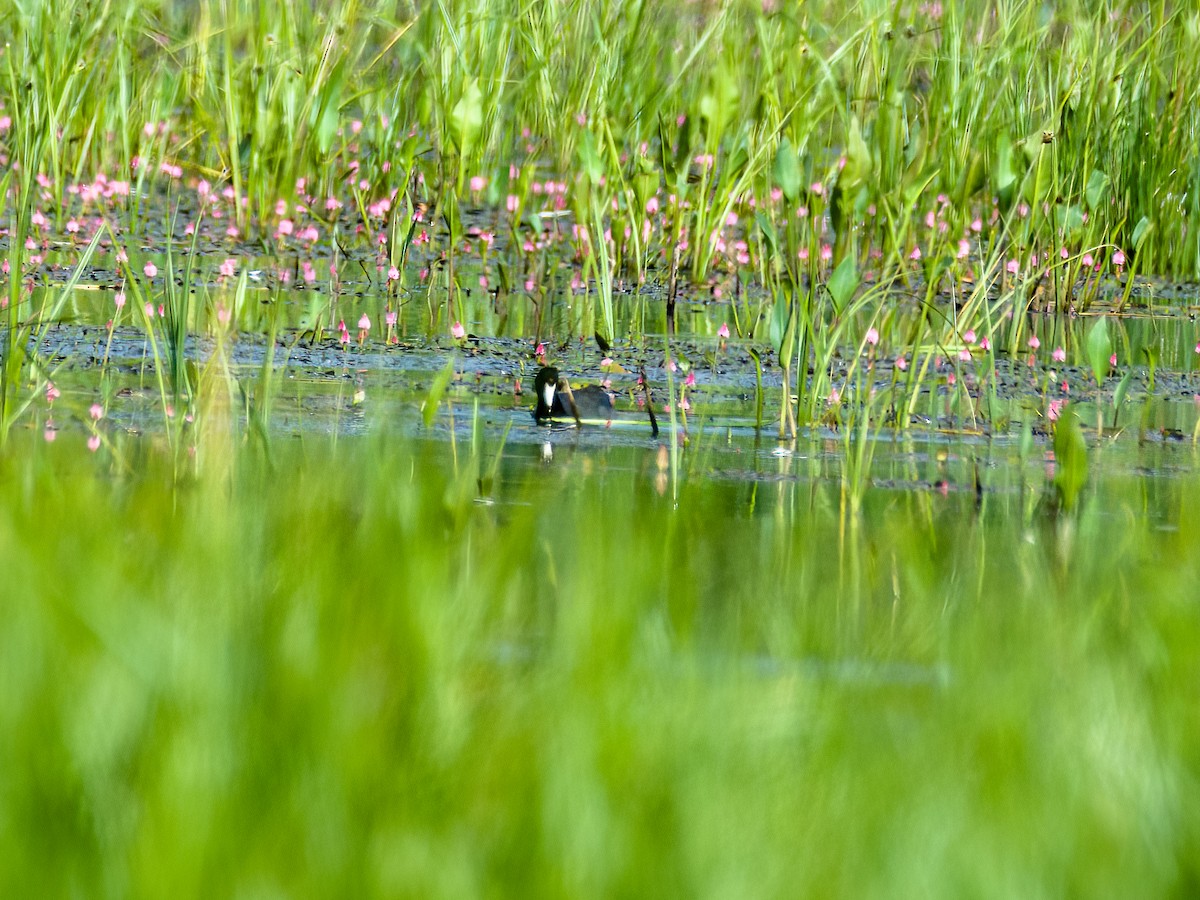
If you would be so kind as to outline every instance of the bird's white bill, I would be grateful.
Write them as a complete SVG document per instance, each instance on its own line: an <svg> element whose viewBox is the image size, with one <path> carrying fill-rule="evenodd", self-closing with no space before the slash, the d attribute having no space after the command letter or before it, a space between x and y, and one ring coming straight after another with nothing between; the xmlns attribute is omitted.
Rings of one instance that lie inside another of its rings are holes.
<svg viewBox="0 0 1200 900"><path fill-rule="evenodd" d="M547 384L542 387L544 403L548 408L552 408L556 389L555 384Z"/></svg>

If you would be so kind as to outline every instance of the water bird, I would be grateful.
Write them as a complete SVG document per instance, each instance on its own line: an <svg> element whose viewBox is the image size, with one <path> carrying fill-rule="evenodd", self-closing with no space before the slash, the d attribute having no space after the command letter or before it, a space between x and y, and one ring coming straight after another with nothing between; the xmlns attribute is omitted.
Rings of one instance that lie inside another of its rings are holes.
<svg viewBox="0 0 1200 900"><path fill-rule="evenodd" d="M572 418L578 423L587 420L608 422L612 420L613 410L612 395L600 385L590 385L573 390L565 378L553 366L545 366L538 371L534 383L536 406L533 414L538 423L557 418Z"/></svg>

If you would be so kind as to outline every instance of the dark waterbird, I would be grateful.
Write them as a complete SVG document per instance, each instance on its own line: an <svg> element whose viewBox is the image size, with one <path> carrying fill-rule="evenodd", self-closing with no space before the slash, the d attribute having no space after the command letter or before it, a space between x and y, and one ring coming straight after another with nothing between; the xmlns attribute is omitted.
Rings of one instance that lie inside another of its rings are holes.
<svg viewBox="0 0 1200 900"><path fill-rule="evenodd" d="M535 420L541 423L556 419L572 418L580 426L586 421L612 423L614 418L613 394L600 385L591 385L572 390L567 380L554 367L546 366L538 371L534 383L536 406L533 413ZM639 380L646 399L646 404L652 436L657 438L659 431L653 408L653 401L643 371Z"/></svg>
<svg viewBox="0 0 1200 900"><path fill-rule="evenodd" d="M536 398L535 419L540 422L556 418L573 418L578 424L583 420L611 421L613 412L612 395L600 385L591 385L572 390L569 384L554 367L547 366L540 369L535 378L534 386Z"/></svg>

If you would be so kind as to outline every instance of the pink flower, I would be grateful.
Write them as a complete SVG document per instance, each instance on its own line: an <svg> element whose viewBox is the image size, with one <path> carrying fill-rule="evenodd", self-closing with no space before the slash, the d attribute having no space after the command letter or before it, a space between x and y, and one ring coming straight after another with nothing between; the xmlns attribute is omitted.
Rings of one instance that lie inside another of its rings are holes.
<svg viewBox="0 0 1200 900"><path fill-rule="evenodd" d="M485 189L486 183L486 178L477 174L471 178L469 183L471 192L479 192Z"/></svg>
<svg viewBox="0 0 1200 900"><path fill-rule="evenodd" d="M1037 350L1040 346L1040 341L1036 335L1031 335L1028 341L1028 345L1031 350Z"/></svg>
<svg viewBox="0 0 1200 900"><path fill-rule="evenodd" d="M1018 274L1020 270L1020 262L1014 258L1008 261L1006 265L1006 269L1009 274L1014 275Z"/></svg>
<svg viewBox="0 0 1200 900"><path fill-rule="evenodd" d="M728 339L730 335L730 332L727 324L723 322L717 331L718 337L722 339Z"/></svg>
<svg viewBox="0 0 1200 900"><path fill-rule="evenodd" d="M98 421L104 417L104 408L98 403L93 403L89 409L89 415L94 421Z"/></svg>
<svg viewBox="0 0 1200 900"><path fill-rule="evenodd" d="M371 329L371 321L369 317L366 313L363 313L358 323L358 328L365 331Z"/></svg>
<svg viewBox="0 0 1200 900"><path fill-rule="evenodd" d="M909 259L915 261L920 260L922 256L921 251L919 247L914 247L909 255Z"/></svg>
<svg viewBox="0 0 1200 900"><path fill-rule="evenodd" d="M1061 363L1061 362L1065 362L1066 358L1065 348L1058 346L1052 352L1052 357L1053 361Z"/></svg>
<svg viewBox="0 0 1200 900"><path fill-rule="evenodd" d="M1112 254L1112 261L1113 265L1119 267L1124 265L1126 261L1125 253L1118 249Z"/></svg>
<svg viewBox="0 0 1200 900"><path fill-rule="evenodd" d="M399 269L395 266L391 266L388 270L388 280L393 281L399 280L400 276Z"/></svg>
<svg viewBox="0 0 1200 900"><path fill-rule="evenodd" d="M989 338L985 336L980 341L979 345L982 350L986 352L990 350L991 346Z"/></svg>
<svg viewBox="0 0 1200 900"><path fill-rule="evenodd" d="M144 274L149 278L154 278L157 274L158 270L155 264L151 262L147 262L144 267Z"/></svg>
<svg viewBox="0 0 1200 900"><path fill-rule="evenodd" d="M1109 357L1109 365L1115 367L1117 364L1117 356L1115 352Z"/></svg>
<svg viewBox="0 0 1200 900"><path fill-rule="evenodd" d="M964 342L968 344L973 344L976 340L976 334L973 329L969 329L964 333L963 338Z"/></svg>
<svg viewBox="0 0 1200 900"><path fill-rule="evenodd" d="M101 437L97 434L93 434L89 436L87 443L88 450L94 453L98 450L101 444Z"/></svg>
<svg viewBox="0 0 1200 900"><path fill-rule="evenodd" d="M126 297L124 293L119 291L114 294L114 303L117 309L119 310L124 307L126 301Z"/></svg>
<svg viewBox="0 0 1200 900"><path fill-rule="evenodd" d="M879 340L879 334L876 328L872 326L867 331L865 335L865 340L868 345L873 346L877 345Z"/></svg>
<svg viewBox="0 0 1200 900"><path fill-rule="evenodd" d="M908 366L908 362L905 356L899 356L895 361L895 367L902 372L907 370Z"/></svg>
<svg viewBox="0 0 1200 900"><path fill-rule="evenodd" d="M459 322L455 322L451 328L451 334L456 340L460 340L464 338L466 333L464 326Z"/></svg>

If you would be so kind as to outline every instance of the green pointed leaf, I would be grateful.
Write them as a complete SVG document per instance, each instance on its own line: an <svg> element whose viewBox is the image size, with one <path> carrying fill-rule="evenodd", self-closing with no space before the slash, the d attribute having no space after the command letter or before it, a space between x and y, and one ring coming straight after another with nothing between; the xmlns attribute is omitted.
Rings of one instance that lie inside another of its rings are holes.
<svg viewBox="0 0 1200 900"><path fill-rule="evenodd" d="M855 260L853 256L847 256L836 267L827 282L826 286L833 300L838 314L843 311L859 285L859 277Z"/></svg>
<svg viewBox="0 0 1200 900"><path fill-rule="evenodd" d="M854 195L856 189L871 180L873 165L872 156L862 136L861 129L857 116L852 116L845 151L845 164L837 179L848 197Z"/></svg>
<svg viewBox="0 0 1200 900"><path fill-rule="evenodd" d="M1049 144L1043 144L1039 135L1031 165L1023 185L1023 194L1026 201L1034 210L1040 210L1044 202L1051 196L1054 182L1054 157ZM1027 142L1027 156L1029 155Z"/></svg>
<svg viewBox="0 0 1200 900"><path fill-rule="evenodd" d="M986 185L985 159L983 154L977 150L971 152L970 160L967 166L963 169L958 187L956 191L956 198L959 205L965 205L967 201Z"/></svg>
<svg viewBox="0 0 1200 900"><path fill-rule="evenodd" d="M599 184L604 174L604 165L602 156L596 144L595 136L589 131L584 131L578 145L577 151L581 168L591 185L595 186Z"/></svg>
<svg viewBox="0 0 1200 900"><path fill-rule="evenodd" d="M767 245L768 253L773 257L778 251L778 242L775 228L771 221L760 211L756 211L755 216L755 221L763 235Z"/></svg>
<svg viewBox="0 0 1200 900"><path fill-rule="evenodd" d="M1114 392L1113 401L1114 409L1119 409L1123 403L1133 380L1134 370L1130 368L1121 379L1117 387Z"/></svg>
<svg viewBox="0 0 1200 900"><path fill-rule="evenodd" d="M1015 163L1012 142L1007 136L1002 134L998 138L992 173L992 182L1000 199L1002 208L1010 208L1018 174Z"/></svg>
<svg viewBox="0 0 1200 900"><path fill-rule="evenodd" d="M457 195L454 191L450 190L443 196L442 209L452 243L456 243L461 239L464 232Z"/></svg>
<svg viewBox="0 0 1200 900"><path fill-rule="evenodd" d="M771 341L776 350L781 366L786 367L790 364L792 349L791 333L792 329L792 304L786 291L780 290L776 296L769 329Z"/></svg>
<svg viewBox="0 0 1200 900"><path fill-rule="evenodd" d="M733 117L737 109L740 92L736 74L730 65L722 64L713 71L708 92L701 96L699 103L699 110L702 118L708 121L710 138L720 138L727 124Z"/></svg>
<svg viewBox="0 0 1200 900"><path fill-rule="evenodd" d="M1112 353L1112 347L1109 335L1108 321L1106 316L1101 316L1092 327L1088 335L1087 342L1088 359L1095 377L1098 384L1102 384L1109 372L1110 365L1109 360Z"/></svg>
<svg viewBox="0 0 1200 900"><path fill-rule="evenodd" d="M322 155L327 154L330 150L338 128L340 116L340 101L344 78L343 66L339 64L333 71L330 77L323 87L321 101L317 108L317 118L315 124L315 133L318 150Z"/></svg>
<svg viewBox="0 0 1200 900"><path fill-rule="evenodd" d="M1081 490L1086 485L1088 474L1087 445L1076 417L1065 408L1061 412L1055 428L1053 441L1056 467L1054 482L1063 508L1068 511L1075 508Z"/></svg>
<svg viewBox="0 0 1200 900"><path fill-rule="evenodd" d="M1085 199L1088 209L1094 210L1100 207L1106 198L1110 182L1108 176L1100 170L1093 170L1090 175L1085 190Z"/></svg>
<svg viewBox="0 0 1200 900"><path fill-rule="evenodd" d="M1152 233L1154 229L1154 225L1147 217L1143 216L1138 222L1133 230L1132 239L1133 247L1135 251L1139 249L1147 236Z"/></svg>
<svg viewBox="0 0 1200 900"><path fill-rule="evenodd" d="M452 136L462 157L468 156L482 127L483 116L482 105L482 93L477 79L472 78L467 83L460 98L451 111L450 121Z"/></svg>
<svg viewBox="0 0 1200 900"><path fill-rule="evenodd" d="M435 419L438 406L454 375L454 359L449 359L444 367L435 377L432 383L428 394L422 406L423 420L425 427L430 427Z"/></svg>
<svg viewBox="0 0 1200 900"><path fill-rule="evenodd" d="M802 181L798 155L786 136L779 144L774 164L774 181L789 202L793 202L798 198Z"/></svg>

